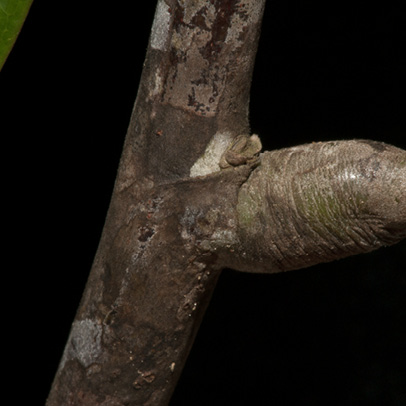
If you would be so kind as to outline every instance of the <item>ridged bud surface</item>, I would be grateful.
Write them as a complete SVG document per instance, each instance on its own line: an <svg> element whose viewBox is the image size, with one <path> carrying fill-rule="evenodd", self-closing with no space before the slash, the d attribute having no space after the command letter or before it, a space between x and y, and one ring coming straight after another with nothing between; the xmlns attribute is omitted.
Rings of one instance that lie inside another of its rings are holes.
<svg viewBox="0 0 406 406"><path fill-rule="evenodd" d="M241 270L252 271L246 264L257 262L256 272L274 272L301 268L360 253L368 252L383 246L393 244L406 237L406 151L383 143L364 140L353 140L310 144L264 153L261 157L261 164L242 187L238 199L238 213L240 246L247 248L240 250L239 255L242 260Z"/></svg>

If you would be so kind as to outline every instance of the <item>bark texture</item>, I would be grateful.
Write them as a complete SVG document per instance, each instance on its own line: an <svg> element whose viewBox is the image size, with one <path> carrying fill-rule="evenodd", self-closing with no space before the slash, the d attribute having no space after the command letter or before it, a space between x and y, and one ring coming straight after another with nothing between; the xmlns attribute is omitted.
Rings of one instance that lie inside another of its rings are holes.
<svg viewBox="0 0 406 406"><path fill-rule="evenodd" d="M194 163L203 155L210 143L214 150L214 159L205 160L206 174L219 169L217 159L234 137L241 133L249 133L248 116L249 90L265 0L227 0L205 1L159 0L137 98L127 135L108 215L90 276L47 402L47 406L78 405L164 405L168 403L188 353L221 268L216 260L217 254L201 241L212 239L226 244L230 231L221 236L218 230L236 227L234 211L240 186L248 176L251 169L245 166L227 174L219 173L204 180L201 167L194 170L195 179L188 178Z"/></svg>
<svg viewBox="0 0 406 406"><path fill-rule="evenodd" d="M393 244L406 237L406 151L383 143L364 140L353 140L310 144L264 153L261 158L261 164L242 187L238 199L239 247L234 249L240 253L232 257L230 267L247 271L264 272L276 272L303 268L316 264L371 251L380 247Z"/></svg>
<svg viewBox="0 0 406 406"><path fill-rule="evenodd" d="M48 406L81 405L119 406L124 405L164 405L168 403L221 270L226 267L255 272L274 272L305 267L316 263L371 250L385 244L391 244L405 236L406 164L405 152L380 143L356 141L315 144L265 153L259 159L251 159L249 147L235 150L227 168L221 170L220 163L236 136L249 133L248 110L250 84L264 4L263 0L215 0L207 1L159 0L140 86L125 144L112 199L99 247L79 309L47 402ZM256 143L251 152L256 156L258 151Z"/></svg>

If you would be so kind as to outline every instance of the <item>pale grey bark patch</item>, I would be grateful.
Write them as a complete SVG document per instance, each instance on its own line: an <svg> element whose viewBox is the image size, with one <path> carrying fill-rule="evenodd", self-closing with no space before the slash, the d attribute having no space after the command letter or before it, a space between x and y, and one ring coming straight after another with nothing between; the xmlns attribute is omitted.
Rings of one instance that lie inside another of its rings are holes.
<svg viewBox="0 0 406 406"><path fill-rule="evenodd" d="M245 30L247 25L254 25L259 23L262 17L263 9L263 4L260 2L241 2L238 6L240 11L232 16L232 23L231 25L232 29L229 29L225 40L226 43L230 42L234 44L237 43L244 43L241 39L243 31Z"/></svg>
<svg viewBox="0 0 406 406"><path fill-rule="evenodd" d="M151 31L151 36L150 43L152 48L161 51L165 50L170 26L170 21L171 15L169 11L169 7L164 0L158 1L152 28Z"/></svg>
<svg viewBox="0 0 406 406"><path fill-rule="evenodd" d="M219 162L221 157L228 147L233 138L232 134L229 132L217 132L210 141L203 155L195 162L190 170L190 176L193 177L202 176L210 174L216 172L220 170Z"/></svg>
<svg viewBox="0 0 406 406"><path fill-rule="evenodd" d="M102 351L101 341L102 339L102 326L93 320L87 319L82 320L78 320L73 323L69 339L70 345L66 345L66 351L61 361L62 369L66 362L72 360L76 359L86 368L96 362Z"/></svg>

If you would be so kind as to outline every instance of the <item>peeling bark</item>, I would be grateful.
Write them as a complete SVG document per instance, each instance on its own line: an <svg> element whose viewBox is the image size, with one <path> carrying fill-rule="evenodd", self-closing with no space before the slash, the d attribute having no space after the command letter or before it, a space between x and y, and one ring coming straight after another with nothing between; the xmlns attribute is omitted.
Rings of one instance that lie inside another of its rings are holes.
<svg viewBox="0 0 406 406"><path fill-rule="evenodd" d="M105 227L85 291L48 400L47 406L76 405L166 405L169 401L220 273L224 267L253 272L274 272L305 267L317 263L371 250L405 237L405 152L384 144L367 141L355 141L315 144L265 153L259 159L250 159L249 148L237 151L228 161L232 166L221 170L220 161L237 136L249 134L248 111L250 82L259 34L264 1L215 0L211 1L159 0L140 86L125 144ZM251 152L256 156L259 150L256 146Z"/></svg>

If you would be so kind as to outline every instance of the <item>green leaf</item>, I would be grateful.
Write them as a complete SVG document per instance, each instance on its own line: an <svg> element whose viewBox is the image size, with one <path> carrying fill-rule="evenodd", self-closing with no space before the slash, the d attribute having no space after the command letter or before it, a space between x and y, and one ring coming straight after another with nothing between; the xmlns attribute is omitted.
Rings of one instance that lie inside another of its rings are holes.
<svg viewBox="0 0 406 406"><path fill-rule="evenodd" d="M27 15L33 0L0 0L0 71L15 42Z"/></svg>

